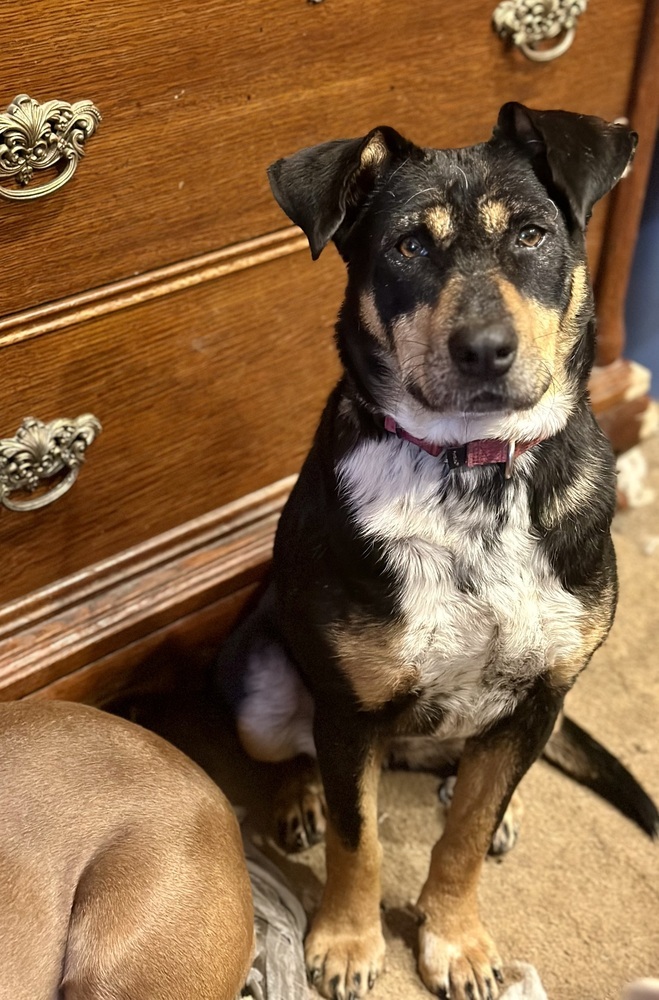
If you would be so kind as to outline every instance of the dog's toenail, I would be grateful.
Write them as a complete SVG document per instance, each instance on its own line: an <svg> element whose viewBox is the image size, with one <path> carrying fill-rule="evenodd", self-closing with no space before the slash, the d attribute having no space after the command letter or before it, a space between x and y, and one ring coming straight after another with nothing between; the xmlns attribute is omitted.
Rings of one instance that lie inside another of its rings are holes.
<svg viewBox="0 0 659 1000"><path fill-rule="evenodd" d="M497 968L493 970L494 977L498 984L500 985L504 983L504 978L503 974L501 970Z"/></svg>
<svg viewBox="0 0 659 1000"><path fill-rule="evenodd" d="M362 980L361 973L358 972L353 975L353 983L358 989L361 985Z"/></svg>
<svg viewBox="0 0 659 1000"><path fill-rule="evenodd" d="M472 982L466 984L466 993L469 1000L474 1000L475 996L474 988Z"/></svg>
<svg viewBox="0 0 659 1000"><path fill-rule="evenodd" d="M450 995L447 989L443 987L439 987L437 991L437 996L442 1000L450 1000Z"/></svg>
<svg viewBox="0 0 659 1000"><path fill-rule="evenodd" d="M339 986L340 978L338 974L330 980L329 985L334 1000L342 1000L339 992Z"/></svg>

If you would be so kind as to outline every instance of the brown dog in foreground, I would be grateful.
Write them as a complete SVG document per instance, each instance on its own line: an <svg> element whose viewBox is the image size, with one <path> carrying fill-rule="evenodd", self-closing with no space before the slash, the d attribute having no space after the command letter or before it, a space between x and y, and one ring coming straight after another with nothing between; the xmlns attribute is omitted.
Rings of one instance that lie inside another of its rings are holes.
<svg viewBox="0 0 659 1000"><path fill-rule="evenodd" d="M225 796L197 766L162 739L122 719L83 705L53 702L0 704L0 997L15 1000L199 1000L233 1000L245 980L252 952L253 932L252 900L238 825Z"/></svg>

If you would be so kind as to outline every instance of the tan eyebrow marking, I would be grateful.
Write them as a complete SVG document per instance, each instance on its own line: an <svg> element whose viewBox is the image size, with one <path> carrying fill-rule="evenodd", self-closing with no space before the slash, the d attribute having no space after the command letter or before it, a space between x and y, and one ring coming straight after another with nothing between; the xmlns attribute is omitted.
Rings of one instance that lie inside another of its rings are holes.
<svg viewBox="0 0 659 1000"><path fill-rule="evenodd" d="M439 240L447 239L453 232L453 222L450 210L445 206L441 205L437 205L427 210L424 217L424 221L430 231L435 238Z"/></svg>
<svg viewBox="0 0 659 1000"><path fill-rule="evenodd" d="M491 235L501 234L506 231L510 222L510 212L503 202L493 199L482 199L479 203L479 212L480 220L487 233Z"/></svg>

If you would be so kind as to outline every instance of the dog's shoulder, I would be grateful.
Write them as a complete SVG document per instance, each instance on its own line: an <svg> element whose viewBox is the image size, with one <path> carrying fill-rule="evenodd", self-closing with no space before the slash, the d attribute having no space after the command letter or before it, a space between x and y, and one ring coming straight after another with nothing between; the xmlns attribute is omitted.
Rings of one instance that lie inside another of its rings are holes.
<svg viewBox="0 0 659 1000"><path fill-rule="evenodd" d="M542 541L542 547L548 561L565 587L584 596L591 592L594 600L603 590L615 585L615 559L610 534L610 529L616 505L616 477L615 460L610 444L586 404L575 410L565 427L559 434L543 443L538 450L540 458L529 481L529 510L533 528Z"/></svg>

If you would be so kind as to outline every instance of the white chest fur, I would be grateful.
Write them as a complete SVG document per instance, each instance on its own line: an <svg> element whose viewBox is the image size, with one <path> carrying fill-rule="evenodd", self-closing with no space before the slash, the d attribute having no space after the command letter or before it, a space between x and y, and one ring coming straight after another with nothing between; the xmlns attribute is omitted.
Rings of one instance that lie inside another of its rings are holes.
<svg viewBox="0 0 659 1000"><path fill-rule="evenodd" d="M388 565L398 579L402 631L396 654L401 667L415 666L425 698L441 702L445 714L440 736L467 736L511 711L527 684L559 659L575 654L580 647L583 609L579 601L561 587L542 552L531 527L525 485L515 478L506 485L504 509L500 517L483 501L479 489L484 473L477 469L461 472L466 491L450 489L444 498L439 497L443 465L408 442L392 439L361 444L343 460L337 471L362 534L382 541ZM520 460L532 464L532 454Z"/></svg>

